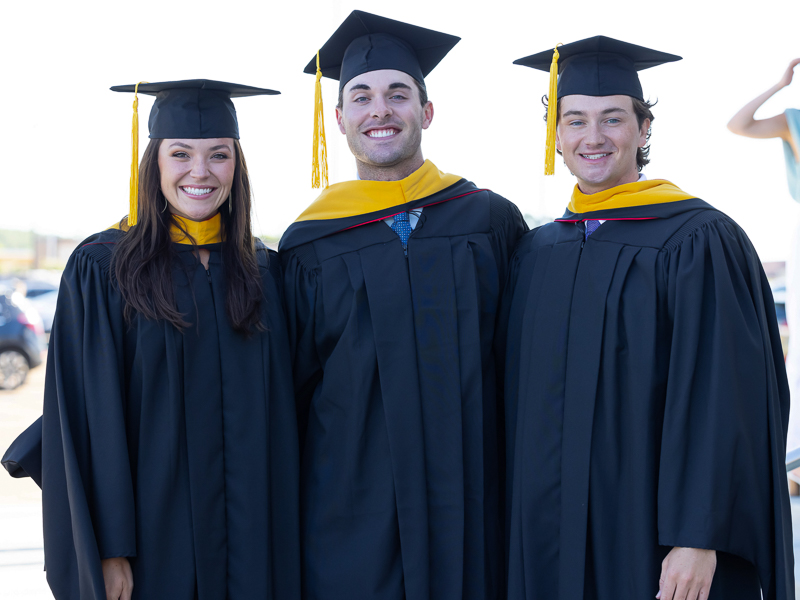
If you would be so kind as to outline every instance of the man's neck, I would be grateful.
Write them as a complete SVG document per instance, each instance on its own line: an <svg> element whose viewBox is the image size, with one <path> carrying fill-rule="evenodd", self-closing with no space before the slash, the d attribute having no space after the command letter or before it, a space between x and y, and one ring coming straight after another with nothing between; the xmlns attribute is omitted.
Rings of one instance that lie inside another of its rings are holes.
<svg viewBox="0 0 800 600"><path fill-rule="evenodd" d="M412 158L391 166L387 166L371 165L360 161L356 158L358 178L361 180L384 181L396 181L404 179L422 167L424 163L424 159L421 152Z"/></svg>
<svg viewBox="0 0 800 600"><path fill-rule="evenodd" d="M605 187L601 189L596 188L591 184L578 180L578 188L584 195L590 195L600 193L629 183L633 183L642 180L642 178L646 179L647 178L637 171L637 172L619 180L613 185Z"/></svg>

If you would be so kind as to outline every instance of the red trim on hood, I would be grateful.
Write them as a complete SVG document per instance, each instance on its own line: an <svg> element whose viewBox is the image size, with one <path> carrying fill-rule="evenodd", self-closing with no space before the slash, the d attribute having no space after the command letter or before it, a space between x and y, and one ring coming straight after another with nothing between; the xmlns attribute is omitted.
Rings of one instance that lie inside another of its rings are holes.
<svg viewBox="0 0 800 600"><path fill-rule="evenodd" d="M578 219L554 219L554 222L574 223L591 220L614 221L631 221L654 220L660 217L640 217L638 218L620 218L592 219L588 218Z"/></svg>

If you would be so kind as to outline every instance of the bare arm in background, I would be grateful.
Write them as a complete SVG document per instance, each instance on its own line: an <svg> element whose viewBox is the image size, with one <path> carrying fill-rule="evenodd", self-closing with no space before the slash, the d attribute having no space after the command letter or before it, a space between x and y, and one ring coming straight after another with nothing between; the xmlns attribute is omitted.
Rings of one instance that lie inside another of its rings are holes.
<svg viewBox="0 0 800 600"><path fill-rule="evenodd" d="M800 57L791 61L786 71L778 82L746 105L735 114L729 122L727 126L730 131L738 135L754 138L781 138L791 145L797 158L800 153L796 142L792 138L784 113L765 119L754 119L755 113L769 98L792 82L794 67L800 64Z"/></svg>

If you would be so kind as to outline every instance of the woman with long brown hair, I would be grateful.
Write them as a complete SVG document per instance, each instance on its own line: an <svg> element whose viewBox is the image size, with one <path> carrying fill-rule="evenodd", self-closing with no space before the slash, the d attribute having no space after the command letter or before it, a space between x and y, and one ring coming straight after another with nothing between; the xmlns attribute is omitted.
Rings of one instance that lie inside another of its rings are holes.
<svg viewBox="0 0 800 600"><path fill-rule="evenodd" d="M282 306L278 259L252 234L250 182L231 97L271 93L261 89L203 80L138 85L138 92L157 96L149 120L150 138L138 174L133 170L131 212L118 226L88 238L73 254L64 273L49 352L42 429L42 485L47 577L56 599L176 599L299 598L297 435L287 336ZM135 92L137 86L121 86L111 90Z"/></svg>

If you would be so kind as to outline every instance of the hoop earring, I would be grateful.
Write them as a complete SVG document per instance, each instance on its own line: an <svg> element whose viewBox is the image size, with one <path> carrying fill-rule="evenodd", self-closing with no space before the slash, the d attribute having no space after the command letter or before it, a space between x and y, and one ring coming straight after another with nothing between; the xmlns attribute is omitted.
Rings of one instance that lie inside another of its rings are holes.
<svg viewBox="0 0 800 600"><path fill-rule="evenodd" d="M165 205L161 212L163 213L167 210L168 206L168 202L165 196Z"/></svg>
<svg viewBox="0 0 800 600"><path fill-rule="evenodd" d="M232 214L232 202L233 204L232 190L229 195L228 202L229 210L229 214Z"/></svg>

